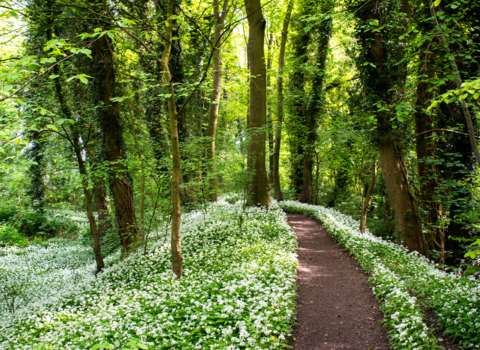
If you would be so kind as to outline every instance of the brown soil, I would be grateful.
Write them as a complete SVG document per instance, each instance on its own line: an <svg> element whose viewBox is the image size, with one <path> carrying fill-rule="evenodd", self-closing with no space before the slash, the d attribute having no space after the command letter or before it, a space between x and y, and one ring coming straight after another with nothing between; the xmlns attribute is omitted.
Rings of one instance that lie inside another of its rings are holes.
<svg viewBox="0 0 480 350"><path fill-rule="evenodd" d="M382 315L379 306L368 284L367 276L362 273L355 260L350 257L347 251L334 242L323 227L315 220L296 214L287 214L289 223L297 234L298 242L298 258L299 262L297 278L298 291L297 306L297 317L290 343L294 350L307 350L314 349L329 350L333 349L376 350L382 350L391 349L385 328L381 325Z"/></svg>

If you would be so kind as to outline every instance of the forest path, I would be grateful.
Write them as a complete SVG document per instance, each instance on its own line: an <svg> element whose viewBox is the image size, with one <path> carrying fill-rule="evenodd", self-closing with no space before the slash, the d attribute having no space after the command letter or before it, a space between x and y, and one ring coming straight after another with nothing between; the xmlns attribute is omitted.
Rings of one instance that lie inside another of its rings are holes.
<svg viewBox="0 0 480 350"><path fill-rule="evenodd" d="M381 325L382 314L371 290L368 285L367 277L346 251L333 241L324 228L316 220L297 214L287 214L288 222L295 232L298 240L298 258L299 262L297 274L298 295L297 302L297 317L290 344L294 350L311 350L315 349L328 350L334 349L371 350L378 350L391 349L385 328Z"/></svg>

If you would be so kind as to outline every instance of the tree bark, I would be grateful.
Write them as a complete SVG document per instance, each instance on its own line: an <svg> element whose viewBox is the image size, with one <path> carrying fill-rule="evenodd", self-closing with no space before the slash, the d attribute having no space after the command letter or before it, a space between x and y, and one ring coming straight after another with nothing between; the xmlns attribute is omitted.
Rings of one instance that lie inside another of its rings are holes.
<svg viewBox="0 0 480 350"><path fill-rule="evenodd" d="M165 47L161 59L161 63L164 71L163 82L166 87L166 93L170 95L168 99L168 108L170 120L171 144L173 165L172 169L171 190L172 215L171 244L171 248L173 271L177 278L180 279L183 273L183 259L181 249L181 236L180 232L181 222L180 190L181 178L181 167L179 145L178 115L176 105L175 94L172 81L172 77L169 67L169 61L171 48L173 19L174 11L174 0L169 0L167 10L167 23L164 43Z"/></svg>
<svg viewBox="0 0 480 350"><path fill-rule="evenodd" d="M221 14L219 11L219 0L214 0L213 7L215 25L213 61L213 82L210 106L209 109L209 116L207 134L207 140L208 144L207 149L207 163L209 178L210 178L209 182L208 197L210 201L217 201L218 181L216 176L215 155L215 141L219 110L219 105L221 94L222 66L222 62L221 58L222 52L221 48L222 44L222 36L225 22L228 11L228 0L224 0Z"/></svg>
<svg viewBox="0 0 480 350"><path fill-rule="evenodd" d="M133 196L133 190L127 175L127 171L124 164L125 154L121 117L116 102L111 101L115 96L116 73L114 63L112 41L106 34L92 43L92 59L93 93L96 110L96 116L100 125L102 145L105 159L109 166L109 185L114 200L116 220L119 226L122 243L122 256L124 257L133 251L138 241L139 231L136 218ZM91 5L99 13L106 11L106 2L100 3L92 0ZM104 27L106 23L100 22L100 26Z"/></svg>
<svg viewBox="0 0 480 350"><path fill-rule="evenodd" d="M360 224L360 229L361 233L364 233L366 228L367 216L368 210L370 203L375 184L377 173L378 166L375 161L374 161L372 165L372 170L370 182L367 191L365 195L365 197L362 202L362 210Z"/></svg>
<svg viewBox="0 0 480 350"><path fill-rule="evenodd" d="M279 166L280 155L281 137L283 118L284 113L283 104L284 97L283 96L283 72L285 61L284 57L287 40L289 23L290 23L291 14L293 7L293 0L290 0L288 4L287 11L283 23L278 63L277 92L277 120L275 134L274 148L272 160L272 177L275 196L277 201L282 201L284 200L280 185Z"/></svg>
<svg viewBox="0 0 480 350"><path fill-rule="evenodd" d="M270 77L270 73L272 66L272 60L273 52L272 48L273 40L273 35L271 32L268 37L267 52L268 50L267 69L266 77L267 81L267 132L268 150L269 168L268 177L270 185L273 185L273 174L272 170L273 160L273 152L274 145L273 126L272 113L271 102L269 96L273 92L271 86Z"/></svg>
<svg viewBox="0 0 480 350"><path fill-rule="evenodd" d="M265 133L266 119L266 73L264 49L264 42L266 21L263 16L260 0L245 0L245 5L249 26L249 36L247 48L250 65L250 115L247 122L249 140L247 162L247 166L250 171L251 176L249 188L249 203L253 205L270 206L271 204L268 187L269 187L265 163L265 143L266 137Z"/></svg>

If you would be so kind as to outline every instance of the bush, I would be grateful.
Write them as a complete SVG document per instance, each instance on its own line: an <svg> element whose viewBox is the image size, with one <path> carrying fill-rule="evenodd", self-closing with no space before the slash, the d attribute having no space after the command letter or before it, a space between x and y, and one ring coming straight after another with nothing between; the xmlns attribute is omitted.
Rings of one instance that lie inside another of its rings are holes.
<svg viewBox="0 0 480 350"><path fill-rule="evenodd" d="M4 223L5 224L0 224L0 245L5 246L17 246L22 247L28 245L27 237L23 234L19 232L16 228Z"/></svg>
<svg viewBox="0 0 480 350"><path fill-rule="evenodd" d="M71 238L77 236L81 230L79 223L75 222L75 220L69 217L47 212L43 213L32 211L26 211L21 213L10 207L0 210L0 223L4 223L10 227L15 226L15 230L8 234L12 237L18 237L27 238L33 240L37 237L36 241L54 237ZM15 233L16 231L20 236Z"/></svg>

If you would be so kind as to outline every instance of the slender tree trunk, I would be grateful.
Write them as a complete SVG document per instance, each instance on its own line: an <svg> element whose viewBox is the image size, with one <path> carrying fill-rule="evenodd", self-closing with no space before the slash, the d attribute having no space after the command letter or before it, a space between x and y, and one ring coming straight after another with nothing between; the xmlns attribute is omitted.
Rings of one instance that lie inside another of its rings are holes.
<svg viewBox="0 0 480 350"><path fill-rule="evenodd" d="M215 23L214 44L215 48L213 54L213 88L211 96L207 134L207 140L208 144L207 149L207 163L209 176L210 178L209 183L208 198L212 201L217 201L218 183L216 174L215 157L215 141L219 110L219 104L221 95L222 63L221 57L222 53L221 49L222 43L222 36L225 22L228 11L228 0L224 0L221 14L219 11L219 0L214 0L213 8Z"/></svg>
<svg viewBox="0 0 480 350"><path fill-rule="evenodd" d="M264 49L264 42L266 21L263 16L260 0L245 0L245 4L249 27L249 37L247 47L250 65L250 116L247 122L249 141L247 162L247 166L251 173L250 186L250 196L249 201L251 205L271 206L271 201L268 188L269 186L265 163L265 141L266 137L265 133L266 119L266 73Z"/></svg>
<svg viewBox="0 0 480 350"><path fill-rule="evenodd" d="M108 36L104 35L96 40L92 46L92 58L93 92L96 109L97 119L100 125L102 145L105 159L109 166L109 183L115 206L116 219L120 229L120 235L122 242L122 256L126 256L134 250L139 237L139 231L135 212L132 187L128 179L126 167L123 163L125 158L124 144L120 113L116 103L110 100L115 97L116 74L113 57L112 42ZM97 12L102 13L107 10L106 2L97 2L92 0L91 5ZM105 23L101 22L100 26L105 27Z"/></svg>
<svg viewBox="0 0 480 350"><path fill-rule="evenodd" d="M272 60L273 52L272 48L273 42L273 35L271 32L268 37L267 52L268 52L267 67L267 120L268 148L269 168L268 177L270 185L273 185L273 174L272 170L273 166L273 151L274 145L273 126L272 113L271 102L269 96L273 92L271 88L270 76L270 72L272 67Z"/></svg>
<svg viewBox="0 0 480 350"><path fill-rule="evenodd" d="M378 166L375 161L374 161L372 165L372 170L370 182L366 193L365 197L362 202L362 209L360 225L360 229L361 233L364 233L366 228L367 216L368 210L370 203L375 184L377 173Z"/></svg>
<svg viewBox="0 0 480 350"><path fill-rule="evenodd" d="M273 184L276 201L283 201L283 196L280 185L279 166L280 155L281 137L283 118L284 111L283 106L283 72L285 61L284 59L288 33L288 29L292 12L294 0L290 0L288 4L287 11L284 20L282 30L280 48L278 62L277 92L277 120L275 134L274 148L272 160L272 170Z"/></svg>
<svg viewBox="0 0 480 350"><path fill-rule="evenodd" d="M173 269L174 273L179 280L182 277L183 271L183 260L181 250L181 236L180 232L181 222L180 190L181 178L181 167L179 145L178 115L176 107L175 92L173 87L172 78L169 67L169 63L172 37L172 29L174 10L174 0L169 0L167 8L167 22L165 40L165 47L161 59L161 63L164 71L163 82L166 86L166 91L170 96L168 99L168 108L170 120L171 144L173 165L172 169L171 190L172 213L171 246Z"/></svg>
<svg viewBox="0 0 480 350"><path fill-rule="evenodd" d="M81 149L79 141L78 135L73 135L73 145L75 154L77 159L85 200L87 211L87 215L94 244L93 250L97 266L97 273L103 270L105 266L102 254L101 252L100 237L93 212L91 191L88 187L88 176L86 168L80 149Z"/></svg>

